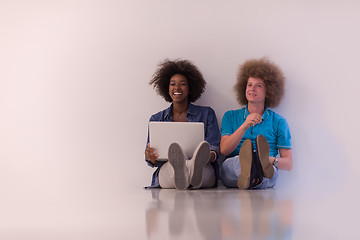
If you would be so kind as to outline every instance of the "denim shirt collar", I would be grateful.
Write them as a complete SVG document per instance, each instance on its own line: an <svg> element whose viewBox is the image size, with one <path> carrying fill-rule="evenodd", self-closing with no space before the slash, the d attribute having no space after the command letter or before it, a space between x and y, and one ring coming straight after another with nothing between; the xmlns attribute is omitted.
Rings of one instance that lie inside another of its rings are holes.
<svg viewBox="0 0 360 240"><path fill-rule="evenodd" d="M188 118L188 116L191 115L195 116L197 114L196 111L195 106L191 103L189 103L188 111L186 115L187 120ZM172 113L173 104L172 104L166 109L165 110L165 119L171 121L172 121L172 117L171 113Z"/></svg>
<svg viewBox="0 0 360 240"><path fill-rule="evenodd" d="M267 119L268 115L269 117L269 112L268 108L265 107L265 110L262 116L263 121L264 120ZM248 109L248 105L246 105L244 113L244 121L250 113L249 113Z"/></svg>

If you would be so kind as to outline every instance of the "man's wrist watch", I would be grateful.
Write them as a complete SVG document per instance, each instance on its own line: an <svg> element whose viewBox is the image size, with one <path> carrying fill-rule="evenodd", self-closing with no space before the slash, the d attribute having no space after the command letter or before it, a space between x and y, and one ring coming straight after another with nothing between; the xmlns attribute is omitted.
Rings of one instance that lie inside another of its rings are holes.
<svg viewBox="0 0 360 240"><path fill-rule="evenodd" d="M273 163L273 166L278 167L279 162L277 158L275 156L275 159Z"/></svg>

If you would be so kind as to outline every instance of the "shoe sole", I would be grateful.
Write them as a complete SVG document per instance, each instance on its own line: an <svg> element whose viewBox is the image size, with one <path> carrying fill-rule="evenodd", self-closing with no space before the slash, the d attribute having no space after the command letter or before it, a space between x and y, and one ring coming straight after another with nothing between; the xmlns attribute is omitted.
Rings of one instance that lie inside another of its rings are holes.
<svg viewBox="0 0 360 240"><path fill-rule="evenodd" d="M268 142L264 136L260 135L259 135L256 140L257 147L257 151L262 168L263 169L264 177L270 179L273 177L274 173L274 169L272 165L269 161L269 158L270 150Z"/></svg>
<svg viewBox="0 0 360 240"><path fill-rule="evenodd" d="M190 185L191 184L193 188L198 188L201 186L202 182L204 168L208 162L209 161L210 153L210 145L205 141L201 143L200 143L196 150L194 152L194 158L195 156L194 163L194 168L192 177L190 181Z"/></svg>
<svg viewBox="0 0 360 240"><path fill-rule="evenodd" d="M187 182L185 173L186 169L185 156L179 144L177 143L173 143L169 146L168 153L168 160L169 162L172 166L174 170L174 182L176 189L183 190L187 188Z"/></svg>
<svg viewBox="0 0 360 240"><path fill-rule="evenodd" d="M248 139L243 142L239 154L239 159L241 168L241 172L238 178L238 188L244 190L249 188L250 184L250 178L252 162L252 144L251 140Z"/></svg>

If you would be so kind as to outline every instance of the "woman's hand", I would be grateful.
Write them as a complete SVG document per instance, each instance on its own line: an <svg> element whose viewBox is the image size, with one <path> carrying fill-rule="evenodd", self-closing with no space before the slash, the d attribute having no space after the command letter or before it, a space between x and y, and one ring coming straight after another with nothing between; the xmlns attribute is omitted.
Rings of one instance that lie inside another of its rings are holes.
<svg viewBox="0 0 360 240"><path fill-rule="evenodd" d="M209 163L216 161L217 157L217 153L215 151L211 150L210 152Z"/></svg>
<svg viewBox="0 0 360 240"><path fill-rule="evenodd" d="M250 113L243 124L247 129L253 126L262 122L262 116L256 113L252 113L251 115Z"/></svg>
<svg viewBox="0 0 360 240"><path fill-rule="evenodd" d="M158 157L159 157L156 152L155 149L154 149L150 147L150 143L148 143L148 145L145 151L145 155L146 159L150 161L151 163L155 165L157 162Z"/></svg>

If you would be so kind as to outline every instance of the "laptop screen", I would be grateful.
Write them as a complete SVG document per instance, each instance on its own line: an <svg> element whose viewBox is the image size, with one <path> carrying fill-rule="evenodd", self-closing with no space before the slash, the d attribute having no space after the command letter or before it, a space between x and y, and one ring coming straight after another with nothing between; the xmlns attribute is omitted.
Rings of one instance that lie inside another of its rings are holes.
<svg viewBox="0 0 360 240"><path fill-rule="evenodd" d="M179 144L182 148L186 156L190 159L192 156L194 151L199 143L204 140L204 124L201 122L149 122L149 137L150 147L154 148L159 156L159 161L167 161L168 155L168 149L170 145L175 142Z"/></svg>

